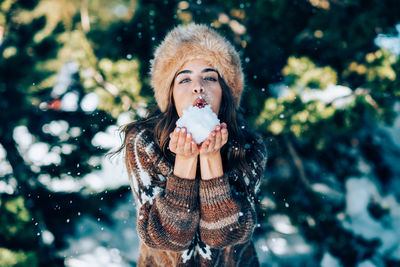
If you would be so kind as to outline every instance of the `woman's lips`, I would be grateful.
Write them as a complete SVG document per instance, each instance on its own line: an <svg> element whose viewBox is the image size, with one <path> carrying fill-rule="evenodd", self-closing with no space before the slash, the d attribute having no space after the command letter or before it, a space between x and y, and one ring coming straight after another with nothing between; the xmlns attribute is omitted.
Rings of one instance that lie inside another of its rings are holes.
<svg viewBox="0 0 400 267"><path fill-rule="evenodd" d="M207 102L203 99L198 98L194 103L193 106L195 106L199 108L204 108L207 104Z"/></svg>

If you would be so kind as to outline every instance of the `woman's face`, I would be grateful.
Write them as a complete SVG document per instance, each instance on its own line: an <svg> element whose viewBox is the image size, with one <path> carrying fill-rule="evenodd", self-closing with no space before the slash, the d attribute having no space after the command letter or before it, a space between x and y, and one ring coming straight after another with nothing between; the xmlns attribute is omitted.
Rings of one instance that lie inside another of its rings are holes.
<svg viewBox="0 0 400 267"><path fill-rule="evenodd" d="M220 85L217 71L208 64L207 61L201 59L197 59L186 62L178 71L173 84L173 97L178 115L181 117L183 110L195 105L202 107L207 104L210 105L214 113L218 114L220 107L222 95L222 90Z"/></svg>

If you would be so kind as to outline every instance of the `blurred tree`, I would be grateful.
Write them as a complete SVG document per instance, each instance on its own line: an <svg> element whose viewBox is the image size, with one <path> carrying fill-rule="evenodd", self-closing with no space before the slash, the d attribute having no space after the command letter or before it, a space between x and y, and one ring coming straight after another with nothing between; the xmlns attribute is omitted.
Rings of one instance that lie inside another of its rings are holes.
<svg viewBox="0 0 400 267"><path fill-rule="evenodd" d="M400 21L400 6L393 0L376 1L330 0L179 1L163 0L137 1L133 0L53 1L2 0L0 7L0 142L5 151L4 159L9 165L8 170L1 174L12 189L0 195L0 265L10 266L41 265L62 266L65 262L56 254L65 244L66 235L73 234L74 225L79 218L78 211L109 221L107 214L122 194L129 192L127 187L101 192L55 192L45 182L54 179L78 179L100 167L99 159L106 150L92 144L93 137L113 124L121 113L130 112L132 119L144 116L154 102L147 76L153 49L173 26L193 22L210 24L234 43L241 55L247 84L242 101L242 112L251 125L264 134L269 151L268 171L261 192L260 223L255 235L263 239L274 228L270 222L274 215L286 214L294 225L315 249L313 262L307 264L318 265L327 251L338 258L343 266L353 266L364 260L372 260L377 266L400 264L390 251L381 252L384 240L368 238L345 226L347 189L349 177L367 176L360 162L370 165L372 175L385 194L396 188L395 177L400 174L390 163L390 158L399 156L399 150L386 135L376 129L377 122L392 124L395 118L394 106L400 97L399 81L400 65L398 56L375 45L374 40L380 33L394 33L394 25ZM381 200L368 203L368 211L376 221L387 220L390 213ZM32 159L34 148L45 151L42 159ZM400 200L400 189L393 193Z"/></svg>
<svg viewBox="0 0 400 267"><path fill-rule="evenodd" d="M87 16L87 2L73 1L1 1L0 6L0 105L2 111L0 115L0 142L10 169L4 175L4 181L14 187L8 194L1 193L0 209L2 210L0 218L0 262L2 266L54 266L63 265L63 260L56 252L65 246L65 236L73 233L75 222L80 215L88 214L107 222L108 208L115 206L115 195L128 192L127 188L116 189L97 194L80 192L56 192L49 187L48 178L77 179L92 171L100 168L99 160L94 160L103 156L106 150L93 144L92 140L97 133L114 124L118 114L129 109L131 105L140 103L139 93L141 86L137 73L138 64L136 60L121 59L112 61L94 55L92 45L85 35L87 31L80 22ZM91 106L84 103L90 91L97 93ZM99 1L91 4L107 8L106 1ZM108 16L103 19L106 24L115 19Z"/></svg>

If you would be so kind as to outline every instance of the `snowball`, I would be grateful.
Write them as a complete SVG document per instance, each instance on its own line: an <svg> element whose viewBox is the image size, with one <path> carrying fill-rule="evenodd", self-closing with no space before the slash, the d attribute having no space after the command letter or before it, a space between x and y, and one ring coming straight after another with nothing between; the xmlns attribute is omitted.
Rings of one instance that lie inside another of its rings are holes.
<svg viewBox="0 0 400 267"><path fill-rule="evenodd" d="M210 105L206 105L203 109L196 106L189 107L188 109L183 110L183 114L176 123L176 127L186 127L187 131L192 134L192 138L199 144L208 139L209 135L220 122L216 114L211 109Z"/></svg>

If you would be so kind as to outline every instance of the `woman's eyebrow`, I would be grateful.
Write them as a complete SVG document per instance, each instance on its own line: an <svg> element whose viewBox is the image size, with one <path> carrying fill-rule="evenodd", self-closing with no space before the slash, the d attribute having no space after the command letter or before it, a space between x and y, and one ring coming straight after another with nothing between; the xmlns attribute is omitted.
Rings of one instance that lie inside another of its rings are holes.
<svg viewBox="0 0 400 267"><path fill-rule="evenodd" d="M205 68L207 69L203 69L202 72L203 73L209 72L213 71L211 72L216 72L218 75L218 73L215 69L209 68ZM190 70L184 70L180 71L179 73L177 73L176 77L181 74L188 73L189 73L189 74L193 72Z"/></svg>
<svg viewBox="0 0 400 267"><path fill-rule="evenodd" d="M218 73L215 69L209 68L207 68L203 70L202 73L209 72L211 72L212 71L217 73L218 75Z"/></svg>
<svg viewBox="0 0 400 267"><path fill-rule="evenodd" d="M180 71L179 73L177 73L176 77L181 74L188 73L192 73L192 71L188 70L184 70Z"/></svg>

